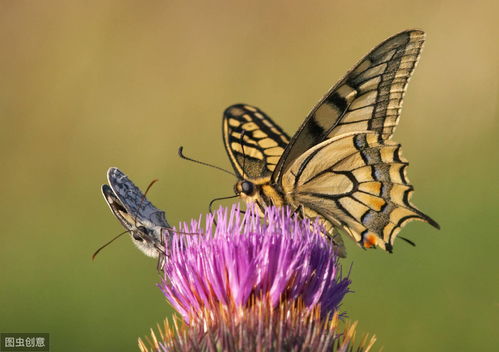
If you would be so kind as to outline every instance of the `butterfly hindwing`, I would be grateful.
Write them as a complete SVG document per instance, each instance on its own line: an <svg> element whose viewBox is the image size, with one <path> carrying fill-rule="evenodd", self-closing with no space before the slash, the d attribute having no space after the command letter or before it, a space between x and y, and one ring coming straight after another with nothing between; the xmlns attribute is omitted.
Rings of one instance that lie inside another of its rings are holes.
<svg viewBox="0 0 499 352"><path fill-rule="evenodd" d="M384 140L379 133L368 132L360 134L350 133L329 139L310 149L299 157L284 175L282 184L284 193L289 195L288 202L296 206L300 205L309 208L345 231L364 247L378 246L391 251L395 237L402 226L409 220L421 220L438 227L437 223L414 207L410 202L413 188L410 184L405 171L408 163L401 155L400 145L394 142Z"/></svg>
<svg viewBox="0 0 499 352"><path fill-rule="evenodd" d="M424 41L424 32L417 30L403 32L389 38L377 46L365 57L334 86L330 90L312 110L290 142L276 168L273 179L277 181L294 160L310 148L327 139L344 133L373 131L379 133L384 140L390 138L398 122L404 94L407 84L419 58Z"/></svg>
<svg viewBox="0 0 499 352"><path fill-rule="evenodd" d="M255 107L244 104L235 104L225 110L223 120L223 129L224 143L228 154L232 164L239 177L251 179L256 179L270 177L277 163L285 149L289 141L289 136L262 111Z"/></svg>
<svg viewBox="0 0 499 352"><path fill-rule="evenodd" d="M106 185L102 185L102 193L105 199L113 214L118 220L124 228L131 231L131 230L135 229L135 221L133 217L130 212L126 210L122 203L113 191L109 185L105 184Z"/></svg>

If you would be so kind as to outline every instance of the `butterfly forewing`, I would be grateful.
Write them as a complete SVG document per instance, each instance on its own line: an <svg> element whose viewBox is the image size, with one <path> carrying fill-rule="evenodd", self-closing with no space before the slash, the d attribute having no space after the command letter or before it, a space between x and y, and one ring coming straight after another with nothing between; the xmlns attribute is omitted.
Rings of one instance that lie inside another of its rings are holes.
<svg viewBox="0 0 499 352"><path fill-rule="evenodd" d="M413 30L400 33L386 40L376 47L365 57L341 80L330 90L312 110L298 131L293 137L278 164L272 178L277 181L285 170L291 165L296 158L315 145L327 139L344 133L372 131L377 132L385 139L390 138L398 122L404 93L409 79L419 58L424 41L424 32L417 30Z"/></svg>
<svg viewBox="0 0 499 352"><path fill-rule="evenodd" d="M166 220L164 211L160 210L153 205L133 182L122 172L117 168L110 168L108 172L108 180L111 187L116 196L118 197L127 211L133 215L135 221L142 222L150 222L156 226L169 227L169 226Z"/></svg>
<svg viewBox="0 0 499 352"><path fill-rule="evenodd" d="M326 140L300 156L284 175L282 186L288 202L296 206L301 205L314 211L332 223L341 227L364 247L377 246L390 250L396 235L401 227L409 220L421 220L438 227L433 220L414 207L410 202L413 188L404 172L408 164L401 154L400 145L394 142L384 140L380 134L372 132L360 134L346 134Z"/></svg>
<svg viewBox="0 0 499 352"><path fill-rule="evenodd" d="M249 105L241 104L235 104L225 110L223 120L223 133L225 146L232 164L239 177L247 179L257 179L270 177L276 166L289 141L288 135L263 112L257 108Z"/></svg>
<svg viewBox="0 0 499 352"><path fill-rule="evenodd" d="M162 240L163 232L170 228L166 220L164 212L156 208L124 173L117 168L110 168L108 171L108 179L109 185L102 185L102 192L106 202L115 216L120 222L132 235L133 242L148 256L157 257L161 254L162 249L164 245Z"/></svg>

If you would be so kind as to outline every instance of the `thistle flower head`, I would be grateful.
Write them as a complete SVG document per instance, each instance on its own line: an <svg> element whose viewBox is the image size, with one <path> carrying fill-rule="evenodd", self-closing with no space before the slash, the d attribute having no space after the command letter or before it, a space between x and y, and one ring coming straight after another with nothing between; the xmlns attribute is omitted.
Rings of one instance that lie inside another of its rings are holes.
<svg viewBox="0 0 499 352"><path fill-rule="evenodd" d="M375 336L364 335L360 342L356 342L356 323L343 325L339 323L338 313L333 314L332 319L321 319L320 306L309 309L299 302L293 302L285 301L274 308L267 304L256 304L243 308L245 312L238 321L234 319L223 310L216 311L208 319L205 325L198 324L188 325L181 321L175 320L172 327L166 319L163 326L158 326L156 332L151 329L151 335L146 337L145 341L139 338L139 347L142 352L193 351L299 351L368 352L376 341Z"/></svg>
<svg viewBox="0 0 499 352"><path fill-rule="evenodd" d="M242 308L252 305L258 300L263 301L271 307L276 307L284 302L301 302L306 309L318 308L322 317L333 314L348 291L349 279L341 277L338 260L329 241L321 235L321 228L318 222L300 219L288 208L267 208L262 221L255 207L250 206L246 211L245 216L241 216L238 206L233 206L230 211L222 207L215 216L207 215L204 229L201 225L201 219L180 226L179 234L175 234L170 245L170 256L163 266L164 278L159 285L169 302L183 317L187 323L202 317L206 323L206 316L224 309L235 314ZM186 236L180 233L197 233L201 235L193 236Z"/></svg>

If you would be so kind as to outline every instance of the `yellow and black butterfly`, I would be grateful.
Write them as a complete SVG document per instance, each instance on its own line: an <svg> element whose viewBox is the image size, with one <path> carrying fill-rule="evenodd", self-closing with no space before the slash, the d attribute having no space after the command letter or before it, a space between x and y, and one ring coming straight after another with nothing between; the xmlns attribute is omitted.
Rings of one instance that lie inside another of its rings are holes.
<svg viewBox="0 0 499 352"><path fill-rule="evenodd" d="M376 47L330 90L311 111L292 139L263 112L256 107L244 104L233 105L225 110L223 120L223 133L225 147L239 180L235 186L235 193L248 202L255 202L261 209L270 205L281 206L288 205L304 216L321 218L339 249L344 255L342 243L335 230L343 230L363 248L378 246L391 252L395 238L402 226L411 220L422 220L439 229L436 222L413 206L410 201L413 190L406 175L407 162L401 155L401 146L390 139L398 122L406 86L419 58L424 40L424 32L417 30L409 30L390 37Z"/></svg>

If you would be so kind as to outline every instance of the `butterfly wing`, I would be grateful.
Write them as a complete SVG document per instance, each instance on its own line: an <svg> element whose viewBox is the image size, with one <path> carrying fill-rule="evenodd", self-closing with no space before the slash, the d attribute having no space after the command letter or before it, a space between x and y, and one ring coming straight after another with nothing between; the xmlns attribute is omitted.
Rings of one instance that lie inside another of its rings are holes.
<svg viewBox="0 0 499 352"><path fill-rule="evenodd" d="M124 173L115 167L108 170L108 179L109 185L102 185L102 192L106 202L115 216L120 222L132 235L132 239L136 246L148 256L157 257L160 253L162 246L162 231L167 228L170 228L166 220L164 212L156 208Z"/></svg>
<svg viewBox="0 0 499 352"><path fill-rule="evenodd" d="M421 220L439 228L436 222L413 206L410 201L413 190L405 172L408 162L402 157L399 144L384 139L382 134L371 132L358 134L354 133L346 134L329 139L308 150L299 157L284 175L282 187L291 204L301 204L308 211L316 213L345 231L363 247L378 246L391 252L395 238L401 227L410 220Z"/></svg>
<svg viewBox="0 0 499 352"><path fill-rule="evenodd" d="M140 223L151 223L155 226L165 227L169 227L169 226L165 218L165 212L155 207L140 190L122 171L117 168L110 168L108 171L108 181L114 193L122 203L124 207L130 214L134 216L134 219Z"/></svg>
<svg viewBox="0 0 499 352"><path fill-rule="evenodd" d="M255 107L244 104L236 104L227 108L224 113L223 120L223 131L224 144L230 160L234 169L240 178L253 180L265 178L269 178L289 142L289 136L262 111Z"/></svg>
<svg viewBox="0 0 499 352"><path fill-rule="evenodd" d="M224 115L224 139L226 148L235 170L241 178L266 182L272 187L276 186L286 199L286 203L297 209L301 207L305 215L311 217L319 216L323 218L326 226L343 229L364 247L379 246L390 251L397 233L407 221L417 219L427 222L438 228L438 224L414 207L409 201L413 189L404 173L408 163L402 160L398 151L400 146L389 141L398 122L404 93L408 82L419 58L424 40L424 31L413 30L400 33L386 40L376 47L349 72L341 81L336 84L312 110L296 134L291 139L261 111L254 107L238 104L227 109ZM345 161L336 158L346 152L358 155ZM364 147L357 146L352 142L365 137ZM266 144L269 137L275 144ZM268 129L261 132L263 124ZM259 139L265 140L261 145Z"/></svg>
<svg viewBox="0 0 499 352"><path fill-rule="evenodd" d="M135 220L132 214L129 213L123 205L123 204L115 194L109 185L103 185L101 190L105 200L113 214L127 231L135 231L136 227Z"/></svg>
<svg viewBox="0 0 499 352"><path fill-rule="evenodd" d="M341 80L331 89L311 111L304 122L289 143L276 167L272 177L273 181L279 181L284 173L298 157L314 146L329 138L345 133L354 132L360 133L368 131L375 131L384 139L390 138L398 122L404 94L409 79L415 67L420 55L424 40L424 32L417 30L410 30L398 34L389 38L377 46L365 57Z"/></svg>

